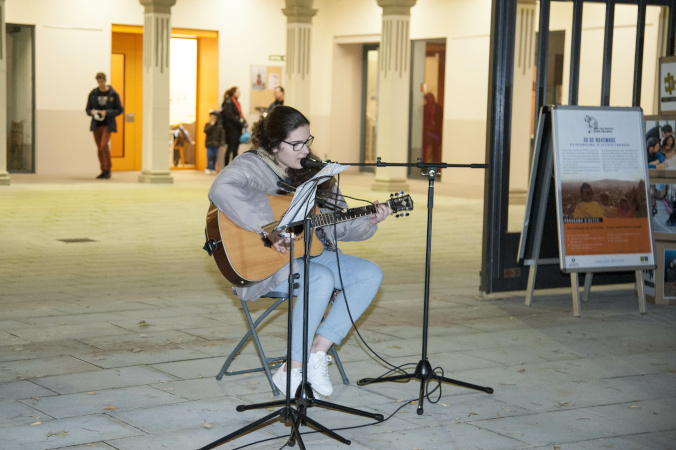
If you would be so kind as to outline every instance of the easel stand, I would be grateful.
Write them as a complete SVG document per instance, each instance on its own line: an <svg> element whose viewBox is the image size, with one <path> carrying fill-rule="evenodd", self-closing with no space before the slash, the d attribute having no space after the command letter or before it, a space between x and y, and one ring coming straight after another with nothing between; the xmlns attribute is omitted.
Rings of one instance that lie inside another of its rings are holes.
<svg viewBox="0 0 676 450"><path fill-rule="evenodd" d="M421 382L417 410L418 416L423 414L423 403L428 383L432 380L448 383L463 387L482 391L488 393L493 393L493 389L489 387L484 387L440 376L434 373L427 354L428 326L429 304L429 285L431 258L431 251L432 219L434 191L434 181L439 168L460 167L482 168L487 166L482 164L460 165L450 165L443 163L422 163L419 158L417 164L385 164L378 159L376 166L380 167L389 165L394 166L420 167L427 170L421 174L429 179L428 192L427 236L424 293L423 322L422 356L416 367L415 373L411 375L400 375L378 378L365 378L357 381L357 385L362 386L367 384L384 382L416 379Z"/></svg>
<svg viewBox="0 0 676 450"><path fill-rule="evenodd" d="M538 265L553 264L560 264L560 256L555 258L540 258L541 248L547 214L547 208L550 197L551 181L554 175L554 152L551 132L552 128L552 113L550 107L544 106L539 115L536 143L536 152L531 173L531 183L529 188L533 194L537 193L536 204L528 204L527 209L534 208L537 213L532 244L532 259L525 259L526 248L526 242L523 238L526 232L522 233L518 259L523 261L525 265L530 266L525 301L525 306L531 306L534 293ZM589 297L594 272L585 272L585 279L582 298L579 291L579 272L570 272L571 291L574 317L580 317L580 300L586 302ZM635 270L636 289L638 296L639 310L642 314L646 313L646 303L642 270ZM542 168L542 176L537 176Z"/></svg>
<svg viewBox="0 0 676 450"><path fill-rule="evenodd" d="M307 217L304 222L304 242L305 246L303 320L303 341L302 380L292 399L290 391L291 377L287 375L286 386L286 395L284 400L247 405L238 405L235 409L239 412L255 409L282 407L276 411L234 432L203 447L199 450L212 449L246 434L260 427L269 425L280 418L290 425L291 431L286 445L291 447L298 443L299 449L304 450L305 446L302 440L299 428L304 425L310 425L318 431L349 446L351 441L339 435L323 425L307 416L308 407L317 406L366 417L380 421L384 420L383 415L371 413L315 399L311 385L307 380L308 329L309 289L309 260L311 240L313 231L311 218ZM292 343L292 311L294 279L299 276L290 269L288 284L289 291L287 329L287 370L290 376L291 349ZM289 267L292 268L294 235L292 233L285 235L290 237L289 260Z"/></svg>

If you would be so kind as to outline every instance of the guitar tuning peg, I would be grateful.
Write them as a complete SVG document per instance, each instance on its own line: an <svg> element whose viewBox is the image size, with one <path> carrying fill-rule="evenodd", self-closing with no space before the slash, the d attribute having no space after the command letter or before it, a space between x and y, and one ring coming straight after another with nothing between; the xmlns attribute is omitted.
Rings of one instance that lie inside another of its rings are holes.
<svg viewBox="0 0 676 450"><path fill-rule="evenodd" d="M394 196L393 192L392 194L391 192L390 197L393 198Z"/></svg>
<svg viewBox="0 0 676 450"><path fill-rule="evenodd" d="M408 211L406 214L405 212L405 216L409 216L409 215Z"/></svg>
<svg viewBox="0 0 676 450"><path fill-rule="evenodd" d="M405 194L403 193L405 192L401 191L399 193L400 196L403 196Z"/></svg>
<svg viewBox="0 0 676 450"><path fill-rule="evenodd" d="M400 216L400 215L398 212L395 216L395 218L399 218Z"/></svg>

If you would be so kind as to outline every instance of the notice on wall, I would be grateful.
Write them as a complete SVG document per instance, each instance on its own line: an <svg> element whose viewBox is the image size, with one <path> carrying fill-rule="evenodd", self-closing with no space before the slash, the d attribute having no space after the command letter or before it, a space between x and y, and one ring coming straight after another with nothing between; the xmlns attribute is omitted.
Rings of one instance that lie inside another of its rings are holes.
<svg viewBox="0 0 676 450"><path fill-rule="evenodd" d="M658 110L660 114L676 112L676 57L671 56L669 57L661 57L660 60L658 87L659 85L659 97Z"/></svg>
<svg viewBox="0 0 676 450"><path fill-rule="evenodd" d="M648 269L654 267L654 258L648 200L648 175L643 114L639 108L557 107L552 109L552 119L560 257L561 270L565 272L591 272Z"/></svg>

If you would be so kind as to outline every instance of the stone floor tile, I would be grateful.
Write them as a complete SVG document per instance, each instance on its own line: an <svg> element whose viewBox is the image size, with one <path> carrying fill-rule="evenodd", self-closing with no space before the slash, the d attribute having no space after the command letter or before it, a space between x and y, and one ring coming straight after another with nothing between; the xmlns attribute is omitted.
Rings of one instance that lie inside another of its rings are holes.
<svg viewBox="0 0 676 450"><path fill-rule="evenodd" d="M180 398L173 394L146 386L137 386L133 387L119 388L92 391L74 394L68 394L41 398L36 401L23 399L22 403L29 405L41 412L55 418L61 418L104 413L111 410L117 410L121 411L138 408L145 408L159 405L182 402Z"/></svg>
<svg viewBox="0 0 676 450"><path fill-rule="evenodd" d="M60 394L66 394L86 392L114 388L122 388L166 381L171 381L176 379L176 378L151 368L140 366L133 366L110 369L102 369L92 373L71 374L66 376L51 376L33 380L33 382Z"/></svg>
<svg viewBox="0 0 676 450"><path fill-rule="evenodd" d="M182 332L173 330L165 331L147 331L143 329L137 332L120 335L85 338L81 339L81 341L95 348L106 351L117 351L122 350L134 352L142 351L165 348L163 349L175 348L190 342L205 343L205 340Z"/></svg>
<svg viewBox="0 0 676 450"><path fill-rule="evenodd" d="M157 389L169 392L184 399L190 400L209 399L225 397L240 397L256 393L267 396L271 395L271 389L266 377L258 375L252 376L247 376L242 375L231 377L225 377L220 381L215 379L215 377L208 377L186 380L168 382L151 385Z"/></svg>
<svg viewBox="0 0 676 450"><path fill-rule="evenodd" d="M51 420L52 417L38 410L19 402L9 401L5 402L0 400L0 427L10 425L22 425Z"/></svg>
<svg viewBox="0 0 676 450"><path fill-rule="evenodd" d="M108 323L88 323L73 325L62 325L46 328L31 327L12 330L12 334L26 341L34 342L83 338L95 336L123 334L127 333L127 330ZM9 345L1 339L0 339L0 345Z"/></svg>
<svg viewBox="0 0 676 450"><path fill-rule="evenodd" d="M239 402L229 396L212 400L199 400L126 411L111 411L110 415L145 432L150 433L166 432L190 428L201 428L205 422L213 426L230 424L237 421L244 423L256 420L260 418L259 412L254 411L236 412L235 407Z"/></svg>
<svg viewBox="0 0 676 450"><path fill-rule="evenodd" d="M22 448L31 449L51 449L83 444L105 440L140 435L140 431L120 421L105 415L94 415L85 417L78 417L45 421L41 425L0 426L0 433L3 437L0 443L0 449L7 450L14 450Z"/></svg>
<svg viewBox="0 0 676 450"><path fill-rule="evenodd" d="M43 397L56 394L56 392L52 391L27 380L20 380L14 381L0 383L0 402L8 402L12 400L16 400L27 399L33 397Z"/></svg>
<svg viewBox="0 0 676 450"><path fill-rule="evenodd" d="M371 448L384 450L393 448L410 449L434 449L441 445L448 449L477 448L484 449L505 450L518 448L524 444L514 436L506 436L481 429L470 424L459 423L425 428L423 433L413 433L406 430L369 434L355 439Z"/></svg>
<svg viewBox="0 0 676 450"><path fill-rule="evenodd" d="M50 375L76 374L86 372L91 372L101 370L97 367L70 356L58 356L45 358L25 360L7 361L0 363L0 382L11 381L22 379L38 379Z"/></svg>
<svg viewBox="0 0 676 450"><path fill-rule="evenodd" d="M14 361L30 359L39 359L60 356L68 356L80 352L91 352L96 351L96 349L81 342L70 338L65 340L61 340L34 342L27 342L22 345L16 345L0 346L0 361Z"/></svg>
<svg viewBox="0 0 676 450"><path fill-rule="evenodd" d="M106 369L128 367L128 366L157 364L174 361L180 361L198 359L202 359L211 355L194 350L182 347L177 344L166 349L150 349L146 351L135 352L134 350L100 351L93 353L74 353L79 358Z"/></svg>
<svg viewBox="0 0 676 450"><path fill-rule="evenodd" d="M180 450L201 448L230 434L236 430L235 425L215 425L205 422L203 425L195 428L144 434L139 436L106 441L114 448L120 450L155 450L159 448L170 450ZM225 444L221 448L225 449L243 446L262 440L276 437L263 429L240 437ZM258 445L248 446L247 449L268 449L281 447L286 440L277 439Z"/></svg>
<svg viewBox="0 0 676 450"><path fill-rule="evenodd" d="M152 367L161 371L183 379L209 378L216 375L220 370L225 360L223 357L211 357L209 358L194 359L187 361L170 362L150 365Z"/></svg>

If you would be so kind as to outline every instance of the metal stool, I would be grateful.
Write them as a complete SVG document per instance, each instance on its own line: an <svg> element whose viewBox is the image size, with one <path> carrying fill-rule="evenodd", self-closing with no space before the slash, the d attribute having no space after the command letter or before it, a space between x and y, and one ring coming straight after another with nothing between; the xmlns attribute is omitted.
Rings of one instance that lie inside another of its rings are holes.
<svg viewBox="0 0 676 450"><path fill-rule="evenodd" d="M266 298L275 299L274 303L270 306L254 321L253 321L246 302L240 299L241 304L247 320L249 329L227 358L216 378L217 380L221 380L224 374L228 376L263 371L265 372L274 395L275 396L279 395L279 391L272 381L272 377L271 370L281 366L286 359L286 355L277 357L267 357L264 352L256 330L259 324L275 309L281 304L289 298L286 292L273 291L261 297L261 299ZM262 363L262 367L232 371L227 370L241 349L251 336L253 339ZM345 373L337 352L332 345L327 353L331 354L341 375L344 385L350 384Z"/></svg>

